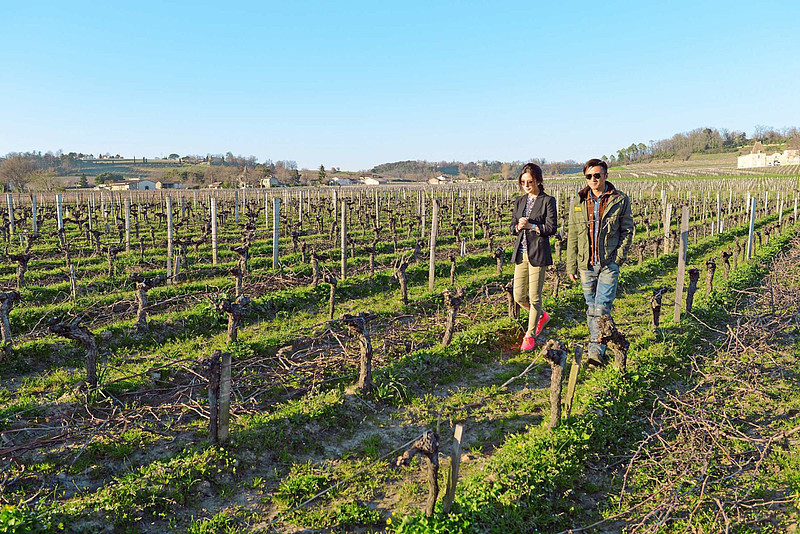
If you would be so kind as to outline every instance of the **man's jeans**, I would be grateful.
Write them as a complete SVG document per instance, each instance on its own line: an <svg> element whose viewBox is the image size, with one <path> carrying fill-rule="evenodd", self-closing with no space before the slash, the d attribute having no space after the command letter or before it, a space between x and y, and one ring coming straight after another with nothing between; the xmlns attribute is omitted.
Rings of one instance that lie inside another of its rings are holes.
<svg viewBox="0 0 800 534"><path fill-rule="evenodd" d="M597 319L604 314L610 314L611 308L616 295L619 273L619 266L615 263L611 263L606 266L593 265L592 269L579 271L583 291L587 307L587 321L590 337L589 352L597 351L605 355L606 346L596 342L600 339L600 331L597 325Z"/></svg>

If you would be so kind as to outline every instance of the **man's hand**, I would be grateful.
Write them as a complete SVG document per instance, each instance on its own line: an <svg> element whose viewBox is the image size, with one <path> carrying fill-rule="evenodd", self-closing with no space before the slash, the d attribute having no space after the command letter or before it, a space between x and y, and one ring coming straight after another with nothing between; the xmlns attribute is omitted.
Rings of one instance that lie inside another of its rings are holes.
<svg viewBox="0 0 800 534"><path fill-rule="evenodd" d="M578 280L578 276L575 274L568 274L569 278L573 281L571 282L577 282Z"/></svg>

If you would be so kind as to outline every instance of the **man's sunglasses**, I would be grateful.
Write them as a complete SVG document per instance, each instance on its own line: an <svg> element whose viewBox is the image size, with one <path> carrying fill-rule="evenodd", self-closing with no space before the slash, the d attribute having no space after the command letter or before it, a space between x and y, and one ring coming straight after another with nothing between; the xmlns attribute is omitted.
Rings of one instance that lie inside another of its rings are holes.
<svg viewBox="0 0 800 534"><path fill-rule="evenodd" d="M591 180L593 178L599 180L603 178L605 176L601 173L595 173L591 174L586 174L585 177L587 180Z"/></svg>

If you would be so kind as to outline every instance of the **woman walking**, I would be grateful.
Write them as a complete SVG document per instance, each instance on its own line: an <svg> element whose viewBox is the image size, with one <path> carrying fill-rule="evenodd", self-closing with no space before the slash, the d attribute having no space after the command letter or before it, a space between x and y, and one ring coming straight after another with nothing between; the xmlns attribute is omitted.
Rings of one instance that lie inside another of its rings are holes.
<svg viewBox="0 0 800 534"><path fill-rule="evenodd" d="M520 348L523 352L533 350L536 338L550 319L549 314L542 309L542 297L546 268L553 263L549 238L557 232L557 216L555 199L544 192L542 171L540 167L533 163L528 163L523 168L518 178L518 184L523 193L515 200L510 229L512 234L517 236L512 259L515 266L513 288L515 301L529 312L528 327Z"/></svg>

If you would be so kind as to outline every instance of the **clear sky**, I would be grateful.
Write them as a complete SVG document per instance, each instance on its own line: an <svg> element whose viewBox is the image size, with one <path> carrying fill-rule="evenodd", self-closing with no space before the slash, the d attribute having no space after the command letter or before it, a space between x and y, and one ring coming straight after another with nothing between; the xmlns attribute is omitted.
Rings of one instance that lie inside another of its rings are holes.
<svg viewBox="0 0 800 534"><path fill-rule="evenodd" d="M3 1L0 46L0 154L31 150L120 154L127 157L231 153L271 160L290 159L307 168L367 169L379 163L409 159L442 160L581 160L610 154L623 147L706 126L752 132L756 125L800 126L800 0L751 1L587 2L580 1L402 2L241 1L15 2Z"/></svg>

